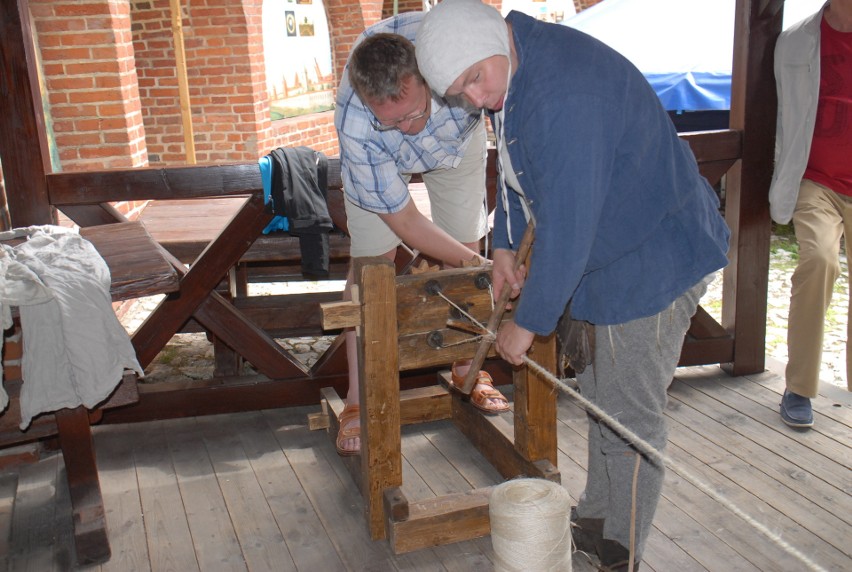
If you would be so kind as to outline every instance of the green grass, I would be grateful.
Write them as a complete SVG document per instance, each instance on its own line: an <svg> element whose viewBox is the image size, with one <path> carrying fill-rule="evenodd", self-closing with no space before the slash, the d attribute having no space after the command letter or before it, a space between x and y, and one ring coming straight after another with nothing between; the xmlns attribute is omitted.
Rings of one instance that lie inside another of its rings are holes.
<svg viewBox="0 0 852 572"><path fill-rule="evenodd" d="M794 235L785 233L777 234L773 233L770 239L770 251L771 263L776 267L786 270L790 270L794 269L799 260L798 251L798 244Z"/></svg>
<svg viewBox="0 0 852 572"><path fill-rule="evenodd" d="M157 361L167 365L172 363L178 356L178 350L175 346L166 345L157 357Z"/></svg>

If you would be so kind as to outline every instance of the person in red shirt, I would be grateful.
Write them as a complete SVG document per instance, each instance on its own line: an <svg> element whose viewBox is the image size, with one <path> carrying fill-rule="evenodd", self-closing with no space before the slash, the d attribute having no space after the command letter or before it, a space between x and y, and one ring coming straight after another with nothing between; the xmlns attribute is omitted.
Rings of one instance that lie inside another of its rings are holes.
<svg viewBox="0 0 852 572"><path fill-rule="evenodd" d="M779 36L775 53L775 68L778 97L778 123L775 170L770 191L771 215L776 222L786 224L792 218L799 247L799 260L793 275L788 325L788 362L785 374L787 386L779 409L783 423L799 429L813 426L811 399L817 397L825 318L835 282L840 274L839 254L841 237L852 237L852 0L831 0L819 12L788 29ZM850 390L850 359L852 352L847 329L847 384Z"/></svg>

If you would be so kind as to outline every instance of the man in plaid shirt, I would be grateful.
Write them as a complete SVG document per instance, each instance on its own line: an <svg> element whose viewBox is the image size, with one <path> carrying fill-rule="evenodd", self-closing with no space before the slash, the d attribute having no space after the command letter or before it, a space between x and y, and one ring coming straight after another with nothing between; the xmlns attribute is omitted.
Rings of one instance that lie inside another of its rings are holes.
<svg viewBox="0 0 852 572"><path fill-rule="evenodd" d="M460 101L449 102L433 93L418 71L412 43L424 14L410 11L372 25L357 39L337 93L335 119L339 141L341 165L352 257L383 256L393 260L401 242L451 268L479 257L479 241L487 232L485 205L485 177L486 137L481 112ZM337 446L339 454L350 455L360 452L358 369L354 331L347 333L347 355L350 365L347 405L341 417ZM481 372L470 401L488 414L508 411L508 402L492 385L487 372ZM408 186L410 175L421 172L430 197L432 221L419 212L411 198ZM453 367L454 379L463 380L468 364L458 362ZM343 297L349 298L349 283Z"/></svg>

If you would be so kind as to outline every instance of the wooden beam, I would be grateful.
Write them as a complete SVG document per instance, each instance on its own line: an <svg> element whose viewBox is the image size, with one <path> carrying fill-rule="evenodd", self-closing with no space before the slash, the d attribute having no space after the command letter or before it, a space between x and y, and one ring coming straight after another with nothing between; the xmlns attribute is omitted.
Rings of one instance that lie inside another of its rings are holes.
<svg viewBox="0 0 852 572"><path fill-rule="evenodd" d="M180 0L170 0L170 5L175 62L178 80L180 107L182 120L186 162L193 166L196 162L191 104L188 82L183 29L182 22L182 10Z"/></svg>
<svg viewBox="0 0 852 572"><path fill-rule="evenodd" d="M105 513L100 486L88 413L85 407L81 406L73 409L61 409L55 414L72 503L75 544L78 565L92 564L109 560L111 553L108 537Z"/></svg>
<svg viewBox="0 0 852 572"><path fill-rule="evenodd" d="M389 520L389 541L395 553L399 554L430 547L468 540L488 535L490 531L489 508L489 499L492 488L488 487L416 502L408 502L408 516L403 520Z"/></svg>
<svg viewBox="0 0 852 572"><path fill-rule="evenodd" d="M708 162L739 159L742 155L743 146L742 139L742 132L734 129L687 133L680 134L680 138L688 143L699 165Z"/></svg>
<svg viewBox="0 0 852 572"><path fill-rule="evenodd" d="M532 461L524 457L514 446L513 427L504 415L488 416L484 415L470 404L463 401L463 396L454 390L451 394L453 401L453 419L456 426L468 439L505 478L512 478L522 475L560 482L560 473L550 461ZM442 383L449 384L451 380L449 372L441 372Z"/></svg>
<svg viewBox="0 0 852 572"><path fill-rule="evenodd" d="M145 168L58 173L47 176L50 203L56 206L88 204L132 200L157 200L203 198L254 194L262 189L262 179L257 163L238 163L221 165L201 165L181 167ZM331 157L328 162L328 190L342 188L339 160Z"/></svg>
<svg viewBox="0 0 852 572"><path fill-rule="evenodd" d="M358 343L358 356L362 450L361 455L362 491L366 507L368 525L372 539L386 538L385 521L383 512L383 493L386 488L402 486L402 460L401 453L399 373L397 346L397 315L395 269L391 262L384 258L355 258L353 262L353 273L362 305L362 321L356 332Z"/></svg>
<svg viewBox="0 0 852 572"><path fill-rule="evenodd" d="M546 460L555 467L557 466L557 436L556 427L557 411L556 396L552 384L537 373L533 372L527 366L514 371L514 438L516 450L525 458L530 461ZM547 337L536 336L529 354L531 358L551 373L556 372L557 360L555 333Z"/></svg>
<svg viewBox="0 0 852 572"><path fill-rule="evenodd" d="M7 0L0 3L0 112L0 156L2 160L8 210L12 228L56 223L55 212L49 201L45 175L50 170L49 149L45 128L32 31L27 0Z"/></svg>

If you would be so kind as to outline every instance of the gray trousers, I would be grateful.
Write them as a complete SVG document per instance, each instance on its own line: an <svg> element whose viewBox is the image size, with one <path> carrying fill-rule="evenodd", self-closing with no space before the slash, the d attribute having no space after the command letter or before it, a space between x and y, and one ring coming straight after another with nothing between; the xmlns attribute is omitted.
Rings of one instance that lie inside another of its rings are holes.
<svg viewBox="0 0 852 572"><path fill-rule="evenodd" d="M595 326L595 362L576 377L581 393L658 450L663 451L667 440L667 426L664 415L668 387L672 381L687 329L708 283L705 279L682 295L668 308L656 315L613 326ZM582 518L605 519L603 537L614 540L629 549L633 476L638 452L603 423L590 415L588 441L588 473L586 486L577 507L577 514ZM661 493L665 468L640 455L636 504L636 554L641 556Z"/></svg>

